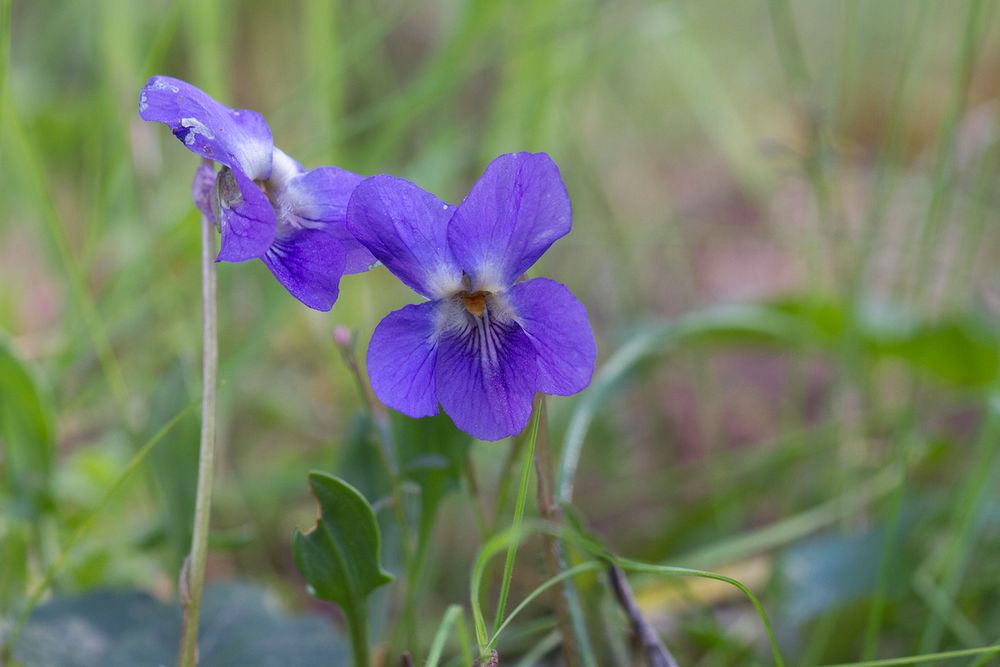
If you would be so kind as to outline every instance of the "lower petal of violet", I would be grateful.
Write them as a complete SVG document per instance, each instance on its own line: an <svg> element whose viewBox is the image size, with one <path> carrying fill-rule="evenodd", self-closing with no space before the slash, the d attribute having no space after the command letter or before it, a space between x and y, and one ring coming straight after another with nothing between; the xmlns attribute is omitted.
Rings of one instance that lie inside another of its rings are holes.
<svg viewBox="0 0 1000 667"><path fill-rule="evenodd" d="M410 417L424 417L438 414L438 403L435 386L435 368L437 357L435 341L435 317L439 302L433 301L415 305L409 305L386 316L375 329L367 352L367 366L373 391L384 404Z"/></svg>
<svg viewBox="0 0 1000 667"><path fill-rule="evenodd" d="M295 297L305 305L317 310L326 311L331 309L339 294L339 282L344 270L345 255L341 244L333 237L320 230L301 229L281 239L277 239L261 258L278 281Z"/></svg>
<svg viewBox="0 0 1000 667"><path fill-rule="evenodd" d="M536 278L514 285L506 295L519 323L531 340L537 354L538 372L538 391L548 394L569 395L579 392L588 385L593 373L596 356L596 345L585 308L564 285L546 278Z"/></svg>
<svg viewBox="0 0 1000 667"><path fill-rule="evenodd" d="M219 200L221 243L217 261L239 262L262 257L274 241L276 220L273 208L263 191L237 168L222 172L219 178Z"/></svg>
<svg viewBox="0 0 1000 667"><path fill-rule="evenodd" d="M436 381L438 400L458 428L482 440L496 440L515 435L525 428L530 418L537 381L536 353L527 334L514 322L491 322L488 313L482 317L470 316L468 326L446 330L439 335Z"/></svg>

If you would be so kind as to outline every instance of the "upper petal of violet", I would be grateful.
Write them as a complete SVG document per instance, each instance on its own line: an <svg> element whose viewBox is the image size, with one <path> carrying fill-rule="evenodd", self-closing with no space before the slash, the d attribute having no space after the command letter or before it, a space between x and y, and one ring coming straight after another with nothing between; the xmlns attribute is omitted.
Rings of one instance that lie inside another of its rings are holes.
<svg viewBox="0 0 1000 667"><path fill-rule="evenodd" d="M339 295L339 281L344 271L345 255L343 248L338 240L321 230L307 229L298 229L276 238L261 258L277 280L296 298L308 307L329 312Z"/></svg>
<svg viewBox="0 0 1000 667"><path fill-rule="evenodd" d="M190 150L204 157L242 171L252 180L266 179L270 175L273 143L271 132L261 115L251 110L233 110L223 105L198 88L178 79L164 76L153 76L139 94L139 113L143 120L161 122L169 126L173 133Z"/></svg>
<svg viewBox="0 0 1000 667"><path fill-rule="evenodd" d="M435 375L437 396L442 406L458 428L481 440L497 440L520 433L527 425L532 409L532 400L536 390L538 370L535 351L528 336L516 322L492 321L488 314L483 317L469 316L467 326L446 328L438 334L438 354Z"/></svg>
<svg viewBox="0 0 1000 667"><path fill-rule="evenodd" d="M321 167L299 174L288 180L283 189L275 195L280 213L286 223L308 228L321 229L340 241L346 253L345 273L358 273L368 270L376 261L373 255L348 231L346 218L349 199L354 190L365 177L334 167Z"/></svg>
<svg viewBox="0 0 1000 667"><path fill-rule="evenodd" d="M536 278L515 284L505 296L514 316L530 339L537 354L538 372L537 390L546 394L569 395L579 392L589 384L593 373L596 356L596 346L585 308L564 285L546 278Z"/></svg>
<svg viewBox="0 0 1000 667"><path fill-rule="evenodd" d="M357 187L351 197L347 215L348 228L355 238L404 283L417 292L430 298L437 298L453 293L462 288L462 273L452 254L448 241L448 222L455 209L407 180L386 175L378 175L364 180Z"/></svg>
<svg viewBox="0 0 1000 667"><path fill-rule="evenodd" d="M432 301L414 305L408 305L387 315L376 328L371 339L367 354L367 367L373 391L384 404L410 417L426 417L438 414L438 403L435 385L435 372L437 353L435 334L435 321L440 302Z"/></svg>
<svg viewBox="0 0 1000 667"><path fill-rule="evenodd" d="M462 269L471 276L473 290L498 291L510 286L557 240L569 232L571 227L571 204L557 166L546 153L514 153L500 156L492 162L459 207L449 225L448 238L452 250Z"/></svg>

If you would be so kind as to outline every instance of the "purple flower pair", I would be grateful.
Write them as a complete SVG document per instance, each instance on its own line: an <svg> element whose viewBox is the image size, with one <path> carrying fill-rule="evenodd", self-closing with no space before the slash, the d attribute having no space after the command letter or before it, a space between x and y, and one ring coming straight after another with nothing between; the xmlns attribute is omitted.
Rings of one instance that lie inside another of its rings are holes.
<svg viewBox="0 0 1000 667"><path fill-rule="evenodd" d="M389 313L375 329L366 358L372 386L381 402L413 418L435 415L441 406L460 429L480 439L495 440L520 433L528 423L535 393L570 395L583 389L591 379L597 349L584 307L565 286L546 278L523 279L525 273L553 243L571 230L571 203L555 163L545 154L517 153L500 156L488 168L459 207L450 205L407 181L384 174L365 179L330 166L307 171L273 145L269 129L258 113L228 109L187 83L165 77L153 77L140 95L141 117L165 123L190 150L224 166L217 176L206 162L195 175L194 198L200 209L219 225L223 240L218 260L233 261L261 258L280 282L306 305L327 311L336 299L341 273L363 271L377 259L410 288L429 300Z"/></svg>

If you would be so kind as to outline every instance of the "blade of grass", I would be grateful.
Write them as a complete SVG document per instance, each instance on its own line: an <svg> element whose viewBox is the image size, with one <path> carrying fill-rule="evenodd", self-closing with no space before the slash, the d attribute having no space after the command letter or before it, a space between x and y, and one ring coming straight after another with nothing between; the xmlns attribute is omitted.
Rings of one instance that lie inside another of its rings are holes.
<svg viewBox="0 0 1000 667"><path fill-rule="evenodd" d="M975 656L992 656L1000 653L1000 645L958 650L936 653L928 653L904 657L834 664L825 665L822 667L893 667L903 665L913 665L922 664L938 660L951 660L964 657Z"/></svg>
<svg viewBox="0 0 1000 667"><path fill-rule="evenodd" d="M938 237L939 231L951 204L953 189L951 185L954 169L956 139L959 122L967 100L974 67L981 43L982 31L981 19L985 3L981 0L971 0L968 6L963 34L960 44L953 89L948 109L939 134L930 198L926 212L913 238L916 244L911 270L904 273L904 290L910 291L914 300L927 286L927 277L934 272L921 269L932 266L933 243Z"/></svg>
<svg viewBox="0 0 1000 667"><path fill-rule="evenodd" d="M450 605L446 611L432 642L424 667L437 667L451 628L455 626L457 632L463 663L470 666L473 662L473 658L463 611L461 605Z"/></svg>
<svg viewBox="0 0 1000 667"><path fill-rule="evenodd" d="M950 518L948 536L943 542L945 549L943 553L940 587L945 602L952 603L958 593L969 562L980 536L975 529L977 518L988 503L992 491L1000 474L1000 397L994 395L986 404L984 421L980 428L973 458L973 466L964 483L956 493L957 500ZM920 651L925 653L933 651L939 646L943 636L945 625L940 615L932 614L925 626L920 639ZM919 570L924 571L932 563L926 561Z"/></svg>
<svg viewBox="0 0 1000 667"><path fill-rule="evenodd" d="M524 455L521 474L512 522L512 530L518 531L522 523L527 497L541 413L540 406L536 401L533 417L529 427L530 433ZM518 544L515 540L510 543L507 551L493 626L498 626L503 620L512 578ZM480 658L489 657L482 650L486 647L480 644Z"/></svg>

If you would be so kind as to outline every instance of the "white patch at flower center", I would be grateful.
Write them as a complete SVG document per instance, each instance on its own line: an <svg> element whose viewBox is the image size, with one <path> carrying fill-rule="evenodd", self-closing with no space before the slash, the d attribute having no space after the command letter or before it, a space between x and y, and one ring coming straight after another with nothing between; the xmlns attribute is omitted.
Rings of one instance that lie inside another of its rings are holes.
<svg viewBox="0 0 1000 667"><path fill-rule="evenodd" d="M436 330L439 334L447 332L457 332L465 338L473 337L485 346L478 348L487 351L492 347L486 344L496 335L495 329L507 327L516 320L515 316L503 294L463 290L452 293L450 296L441 299L436 318Z"/></svg>

